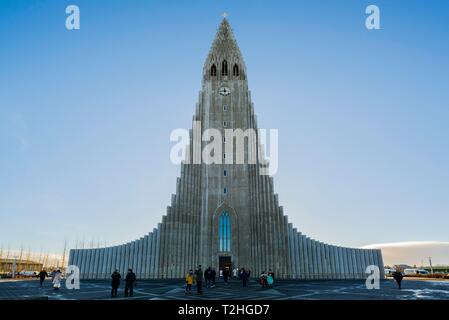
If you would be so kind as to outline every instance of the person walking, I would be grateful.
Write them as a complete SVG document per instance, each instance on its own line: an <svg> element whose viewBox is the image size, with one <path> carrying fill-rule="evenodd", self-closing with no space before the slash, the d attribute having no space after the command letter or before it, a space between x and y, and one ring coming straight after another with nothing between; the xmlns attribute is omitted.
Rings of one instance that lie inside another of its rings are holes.
<svg viewBox="0 0 449 320"><path fill-rule="evenodd" d="M187 294L191 294L191 290L193 282L194 282L194 274L192 269L190 269L188 273L186 275L185 279L186 283L186 287L185 292Z"/></svg>
<svg viewBox="0 0 449 320"><path fill-rule="evenodd" d="M211 274L212 287L215 287L216 277L216 273L215 269L212 269Z"/></svg>
<svg viewBox="0 0 449 320"><path fill-rule="evenodd" d="M195 279L197 286L197 292L198 294L202 294L202 286L203 276L203 272L201 268L201 265L199 265L197 270L195 272Z"/></svg>
<svg viewBox="0 0 449 320"><path fill-rule="evenodd" d="M237 279L237 276L238 270L239 269L235 268L234 267L232 275L233 279Z"/></svg>
<svg viewBox="0 0 449 320"><path fill-rule="evenodd" d="M57 271L56 270L52 270L51 274L50 272L51 281L53 282L54 279Z"/></svg>
<svg viewBox="0 0 449 320"><path fill-rule="evenodd" d="M41 289L43 286L43 284L45 280L45 278L49 276L45 269L42 269L38 275L40 286Z"/></svg>
<svg viewBox="0 0 449 320"><path fill-rule="evenodd" d="M210 266L209 265L208 270L207 268L204 274L204 277L206 281L206 287L209 288L210 288L211 284L212 274L212 270Z"/></svg>
<svg viewBox="0 0 449 320"><path fill-rule="evenodd" d="M128 272L125 278L125 297L132 297L133 295L133 291L135 284L136 280L136 276L132 269L128 269Z"/></svg>
<svg viewBox="0 0 449 320"><path fill-rule="evenodd" d="M54 290L59 290L59 289L61 286L61 279L62 277L61 272L62 271L58 270L54 273L54 275L53 282L52 280Z"/></svg>
<svg viewBox="0 0 449 320"><path fill-rule="evenodd" d="M267 275L264 270L263 272L262 270L262 272L259 279L260 281L260 285L261 283L262 288L266 288L267 286Z"/></svg>
<svg viewBox="0 0 449 320"><path fill-rule="evenodd" d="M230 267L226 267L224 271L223 272L223 279L226 285L228 285L228 281L230 273L229 268Z"/></svg>
<svg viewBox="0 0 449 320"><path fill-rule="evenodd" d="M266 278L266 285L270 288L272 288L274 283L274 279L272 275L270 274L268 274Z"/></svg>
<svg viewBox="0 0 449 320"><path fill-rule="evenodd" d="M271 288L274 284L275 276L274 272L270 269L267 275L267 286Z"/></svg>
<svg viewBox="0 0 449 320"><path fill-rule="evenodd" d="M245 287L246 287L247 284L248 274L245 270L246 269L242 268L240 274L240 278L242 281L242 286Z"/></svg>
<svg viewBox="0 0 449 320"><path fill-rule="evenodd" d="M111 297L117 297L118 288L120 284L121 275L120 274L117 269L112 273L111 277L112 279L111 288L112 286L111 293Z"/></svg>
<svg viewBox="0 0 449 320"><path fill-rule="evenodd" d="M392 273L392 275L397 284L399 289L401 289L401 284L403 277L402 273L398 270L400 269L396 269L396 271Z"/></svg>

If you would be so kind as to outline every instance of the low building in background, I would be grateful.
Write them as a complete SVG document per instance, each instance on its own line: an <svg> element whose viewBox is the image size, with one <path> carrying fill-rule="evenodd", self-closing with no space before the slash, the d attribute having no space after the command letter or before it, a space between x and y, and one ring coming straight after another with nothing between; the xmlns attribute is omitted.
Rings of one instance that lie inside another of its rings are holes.
<svg viewBox="0 0 449 320"><path fill-rule="evenodd" d="M18 276L26 276L24 277L34 276L34 272L38 272L42 270L43 266L42 263L30 260L18 259L0 259L0 277L5 278L10 277L14 274Z"/></svg>

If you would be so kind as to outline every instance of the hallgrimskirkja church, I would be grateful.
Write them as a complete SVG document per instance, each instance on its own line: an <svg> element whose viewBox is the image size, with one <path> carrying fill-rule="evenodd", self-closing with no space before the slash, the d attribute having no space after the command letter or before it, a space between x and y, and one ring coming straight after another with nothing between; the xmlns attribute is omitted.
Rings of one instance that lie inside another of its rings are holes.
<svg viewBox="0 0 449 320"><path fill-rule="evenodd" d="M139 279L168 279L183 278L188 270L201 265L205 268L209 266L218 271L227 267L231 269L243 267L250 270L252 276L257 276L263 271L272 270L278 279L365 279L366 266L377 265L383 278L383 263L381 251L343 247L327 244L310 238L293 227L278 200L278 195L274 193L273 178L260 172L261 166L258 159L255 163L229 164L226 160L223 164L186 161L181 164L181 174L176 183L176 194L172 195L171 202L157 227L143 237L125 244L103 248L71 249L69 256L69 265L79 266L81 279L108 279L116 268L123 274L131 267ZM221 130L230 129L254 129L256 133L256 149L261 148L255 112L248 87L247 72L243 58L228 21L225 17L220 25L204 65L202 87L193 120L204 131L210 128ZM190 131L190 143L186 154L195 157L198 152L193 137L196 127Z"/></svg>

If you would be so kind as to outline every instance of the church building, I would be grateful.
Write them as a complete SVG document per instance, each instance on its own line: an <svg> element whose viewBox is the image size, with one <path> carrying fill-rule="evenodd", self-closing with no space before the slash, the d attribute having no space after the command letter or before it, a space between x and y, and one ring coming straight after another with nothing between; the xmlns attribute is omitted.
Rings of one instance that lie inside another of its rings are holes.
<svg viewBox="0 0 449 320"><path fill-rule="evenodd" d="M183 278L188 270L201 265L204 269L210 266L216 270L243 268L251 270L251 276L257 276L263 271L272 270L278 279L365 279L367 265L377 265L383 278L383 264L381 251L337 246L315 240L302 233L290 223L274 191L273 178L261 172L261 164L258 159L253 163L235 164L228 160L236 155L226 152L226 129L255 130L256 154L260 153L262 147L259 138L257 121L248 85L247 71L244 60L227 19L223 18L204 65L202 86L193 118L194 123L201 124L190 131L190 143L187 154L192 158L198 157L201 150L193 138L195 130L216 129L223 133L223 162L208 164L201 161L186 161L181 164L181 173L176 182L176 194L172 195L171 202L157 227L147 234L138 239L125 244L103 248L75 249L70 250L69 264L80 267L81 279L108 279L116 268L123 274L131 267L139 279L168 279ZM204 141L199 144L204 147Z"/></svg>

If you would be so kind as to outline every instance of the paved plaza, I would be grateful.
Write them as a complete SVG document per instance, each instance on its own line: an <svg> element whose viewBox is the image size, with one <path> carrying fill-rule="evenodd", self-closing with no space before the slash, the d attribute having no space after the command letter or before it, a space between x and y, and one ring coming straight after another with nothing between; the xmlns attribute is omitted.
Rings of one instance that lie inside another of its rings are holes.
<svg viewBox="0 0 449 320"><path fill-rule="evenodd" d="M186 295L184 291L184 285L182 281L170 280L153 280L151 281L138 281L133 298L123 298L124 282L119 289L119 297L113 299L144 300L184 300L188 299L201 300L229 300L238 299L261 300L318 300L322 299L333 300L405 300L428 299L449 299L449 282L439 281L430 281L408 280L403 281L403 289L399 291L391 279L382 281L380 290L367 290L364 281L335 280L331 281L277 281L275 287L271 289L262 289L256 281L251 281L246 289L241 287L241 282L237 280L232 280L228 286L221 281L217 282L216 288L204 288L203 295L197 295L194 286L192 294ZM110 299L110 281L82 281L80 290L66 290L64 283L60 291L53 291L50 280L46 280L44 287L39 289L38 280L24 280L20 281L2 280L0 284L0 299L38 299L61 300L103 300Z"/></svg>

